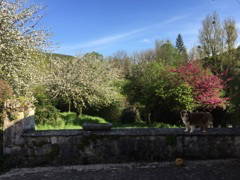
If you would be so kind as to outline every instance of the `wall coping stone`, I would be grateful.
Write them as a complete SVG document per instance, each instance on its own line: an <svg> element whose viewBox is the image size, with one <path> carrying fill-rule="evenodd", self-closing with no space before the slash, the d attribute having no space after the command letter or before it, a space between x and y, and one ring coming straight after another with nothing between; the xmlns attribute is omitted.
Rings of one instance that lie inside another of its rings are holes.
<svg viewBox="0 0 240 180"><path fill-rule="evenodd" d="M50 136L48 137L55 136L87 136L91 135L106 136L173 136L171 135L180 136L240 136L240 128L215 128L207 129L209 130L205 133L202 132L197 130L193 133L192 134L184 132L184 128L131 128L133 129L128 128L128 129L124 128L120 128L118 129L113 129L109 131L95 131L75 130L49 130L31 131L25 132L21 135L24 137L43 137Z"/></svg>

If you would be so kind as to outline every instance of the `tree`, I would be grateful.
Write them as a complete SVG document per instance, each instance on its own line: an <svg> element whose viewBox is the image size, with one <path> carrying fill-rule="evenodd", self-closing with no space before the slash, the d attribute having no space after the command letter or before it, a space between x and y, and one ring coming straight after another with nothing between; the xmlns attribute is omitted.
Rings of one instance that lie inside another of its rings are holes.
<svg viewBox="0 0 240 180"><path fill-rule="evenodd" d="M193 96L191 87L179 79L179 77L174 73L169 70L169 66L157 61L150 61L152 62L141 63L134 67L132 76L130 78L124 89L129 101L131 105L137 104L141 109L141 115L145 121L149 122L160 121L170 123L177 123L178 118L176 114L182 109L193 110L196 104Z"/></svg>
<svg viewBox="0 0 240 180"><path fill-rule="evenodd" d="M188 55L189 60L200 60L202 58L201 54L202 56L201 49L197 46L195 46L191 48L189 52L189 57Z"/></svg>
<svg viewBox="0 0 240 180"><path fill-rule="evenodd" d="M199 40L200 44L205 56L209 57L211 56L215 56L222 52L223 52L224 45L224 41L223 37L224 33L223 32L223 28L220 21L219 15L215 12L211 15L209 15L203 20L202 25L202 29L200 29L199 36Z"/></svg>
<svg viewBox="0 0 240 180"><path fill-rule="evenodd" d="M230 18L224 20L224 31L225 43L227 51L230 51L234 49L235 47L236 41L238 36L237 31L236 23L234 19Z"/></svg>
<svg viewBox="0 0 240 180"><path fill-rule="evenodd" d="M192 87L194 96L195 99L202 108L209 109L213 109L217 107L220 107L225 108L228 103L228 98L221 97L223 96L223 91L225 83L225 82L218 77L218 76L214 75L207 69L203 69L199 63L197 62L192 62L181 66L177 68L177 69L173 71L176 72L181 79Z"/></svg>
<svg viewBox="0 0 240 180"><path fill-rule="evenodd" d="M70 112L72 104L78 111L81 115L83 109L90 106L94 106L96 108L100 108L108 105L117 100L119 96L119 92L117 88L113 85L118 79L118 71L114 68L112 68L108 62L96 59L82 59L74 59L66 61L59 59L52 60L52 69L47 79L46 84L49 93L52 98L59 98L64 102L68 103Z"/></svg>
<svg viewBox="0 0 240 180"><path fill-rule="evenodd" d="M150 49L148 50L137 52L135 52L133 56L133 60L135 64L141 63L148 62L156 60L156 54L154 50Z"/></svg>
<svg viewBox="0 0 240 180"><path fill-rule="evenodd" d="M91 60L92 58L93 62L95 60L103 60L103 55L97 52L94 51L89 53L83 54L85 55L81 58Z"/></svg>
<svg viewBox="0 0 240 180"><path fill-rule="evenodd" d="M178 51L178 53L182 56L187 59L187 52L185 47L184 44L181 34L178 34L176 41L176 47Z"/></svg>
<svg viewBox="0 0 240 180"><path fill-rule="evenodd" d="M114 65L112 66L120 70L121 71L123 76L127 78L130 76L131 72L131 67L133 63L128 55L125 51L120 51L116 52L113 56L114 57L110 57L110 62Z"/></svg>
<svg viewBox="0 0 240 180"><path fill-rule="evenodd" d="M170 41L158 41L158 39L155 43L155 47L156 59L154 60L161 62L165 63L163 64L173 65L182 64L180 63L184 62L184 61L182 57L178 52L176 48L174 47Z"/></svg>
<svg viewBox="0 0 240 180"><path fill-rule="evenodd" d="M37 25L39 21L42 17L39 12L42 8L34 5L27 8L23 0L1 0L0 3L0 70L0 78L6 80L12 87L16 95L25 95L29 94L30 85L34 83L39 77L39 73L37 65L42 56L47 44L47 33L43 30L37 30Z"/></svg>

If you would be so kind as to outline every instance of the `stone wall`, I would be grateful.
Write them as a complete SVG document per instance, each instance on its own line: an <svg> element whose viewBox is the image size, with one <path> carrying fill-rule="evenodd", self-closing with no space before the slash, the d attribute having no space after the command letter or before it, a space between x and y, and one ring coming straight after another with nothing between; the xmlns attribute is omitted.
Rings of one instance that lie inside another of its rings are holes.
<svg viewBox="0 0 240 180"><path fill-rule="evenodd" d="M34 165L51 164L55 165L64 164L83 164L106 163L146 162L173 160L177 157L180 157L188 159L208 159L231 158L240 158L240 129L211 129L205 134L196 131L194 134L183 133L183 129L114 129L109 131L95 131L73 130L47 131L39 131L27 132L22 135L24 141L19 158L27 165Z"/></svg>
<svg viewBox="0 0 240 180"><path fill-rule="evenodd" d="M163 129L158 128L138 129L116 129L101 131L71 130L34 131L34 107L29 107L27 113L17 112L16 119L11 119L6 115L4 119L3 130L3 154L8 159L3 163L11 167L16 165L21 166L26 166L72 164L116 163L139 162L151 162L172 160L178 157L189 159L208 159L231 158L240 158L240 128L236 129L232 128L226 129L221 128L217 129L209 129L207 133L195 132L193 134L185 133L183 129Z"/></svg>
<svg viewBox="0 0 240 180"><path fill-rule="evenodd" d="M3 132L2 129L0 129L0 159L1 159L1 157L3 156ZM1 127L0 127L1 128Z"/></svg>

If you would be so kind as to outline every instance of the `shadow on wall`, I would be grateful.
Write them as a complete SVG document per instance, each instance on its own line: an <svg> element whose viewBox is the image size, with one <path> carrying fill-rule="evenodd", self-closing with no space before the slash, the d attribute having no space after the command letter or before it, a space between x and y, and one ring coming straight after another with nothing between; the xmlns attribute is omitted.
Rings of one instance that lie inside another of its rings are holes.
<svg viewBox="0 0 240 180"><path fill-rule="evenodd" d="M0 131L0 160L3 155L3 131L1 126Z"/></svg>
<svg viewBox="0 0 240 180"><path fill-rule="evenodd" d="M24 147L25 143L24 137L22 136L24 132L33 131L34 129L34 116L28 116L28 117L20 119L10 120L6 118L4 121L3 128L1 132L0 131L1 135L0 143L1 141L0 160L0 173L8 170L8 169L17 167L19 165L24 164L26 152Z"/></svg>
<svg viewBox="0 0 240 180"><path fill-rule="evenodd" d="M14 164L18 165L18 158L14 158L16 157L20 157L25 158L21 156L24 154L23 149L24 143L24 139L22 135L24 132L29 131L35 130L35 119L34 121L35 108L32 104L28 103L23 104L18 102L16 99L10 99L12 100L7 100L4 105L3 114L2 112L3 127L1 132L1 152L0 150L1 156L0 158L1 164L0 168L5 169L9 167L15 167L11 165ZM0 169L0 171L4 171L2 170Z"/></svg>

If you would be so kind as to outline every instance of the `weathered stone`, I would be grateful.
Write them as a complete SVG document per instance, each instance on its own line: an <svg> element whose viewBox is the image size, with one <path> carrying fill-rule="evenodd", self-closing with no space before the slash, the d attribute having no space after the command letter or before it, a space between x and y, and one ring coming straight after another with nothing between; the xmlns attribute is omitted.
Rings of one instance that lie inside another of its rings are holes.
<svg viewBox="0 0 240 180"><path fill-rule="evenodd" d="M50 138L51 142L51 144L57 144L57 137L54 137L54 136Z"/></svg>
<svg viewBox="0 0 240 180"><path fill-rule="evenodd" d="M35 130L34 114L34 110L33 106L29 107L30 109L22 107L18 100L14 99L12 100L7 100L5 103L3 113L3 135L2 140L3 138L2 146L3 150L3 154L8 154L21 153L25 150L23 148L25 145L25 140L22 135L25 131L34 130Z"/></svg>
<svg viewBox="0 0 240 180"><path fill-rule="evenodd" d="M98 131L103 130L101 131L110 130L112 128L112 124L110 123L83 123L83 130L90 131Z"/></svg>
<svg viewBox="0 0 240 180"><path fill-rule="evenodd" d="M224 158L240 157L240 129L209 129L207 133L195 132L192 134L184 133L182 129L159 129L155 128L143 129L114 129L107 131L64 130L40 131L31 131L25 132L20 130L25 126L19 122L12 127L11 131L6 130L5 147L5 153L17 158L26 158L24 161L30 165L47 164L78 164L109 163L144 162L152 162L170 160L174 159L178 157L192 159L201 159Z"/></svg>

